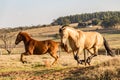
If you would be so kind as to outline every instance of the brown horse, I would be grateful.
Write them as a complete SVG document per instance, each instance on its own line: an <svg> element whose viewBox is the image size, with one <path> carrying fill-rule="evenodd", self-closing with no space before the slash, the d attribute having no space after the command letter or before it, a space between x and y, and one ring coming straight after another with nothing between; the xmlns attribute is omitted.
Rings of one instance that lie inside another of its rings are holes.
<svg viewBox="0 0 120 80"><path fill-rule="evenodd" d="M108 54L112 56L114 55L107 42L105 39L100 33L96 32L86 32L76 29L66 26L62 26L59 30L59 31L61 38L61 42L63 45L66 51L69 52L66 41L69 40L69 44L72 50L74 57L74 58L78 63L82 63L82 61L84 61L85 60L78 60L79 59L78 54L80 54L83 50L85 51L85 48L91 55L91 56L87 58L87 62L86 59L85 62L86 62L90 65L91 59L96 56L97 56L98 49L104 44L105 48L106 49ZM83 53L85 54L85 52Z"/></svg>
<svg viewBox="0 0 120 80"><path fill-rule="evenodd" d="M17 36L15 43L16 45L22 41L24 42L25 50L25 52L21 54L21 58L20 59L22 62L23 63L27 62L23 60L23 55L41 55L47 53L49 53L55 60L52 64L52 65L56 63L58 59L58 57L56 53L57 53L60 43L58 42L57 42L50 40L38 41L32 38L25 32L19 32L19 34Z"/></svg>

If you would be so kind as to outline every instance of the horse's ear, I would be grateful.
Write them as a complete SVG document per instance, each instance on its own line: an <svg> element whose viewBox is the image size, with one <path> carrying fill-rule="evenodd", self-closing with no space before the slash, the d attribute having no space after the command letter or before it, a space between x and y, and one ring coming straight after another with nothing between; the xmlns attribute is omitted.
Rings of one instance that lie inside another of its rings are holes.
<svg viewBox="0 0 120 80"><path fill-rule="evenodd" d="M17 34L21 34L23 32L21 31Z"/></svg>
<svg viewBox="0 0 120 80"><path fill-rule="evenodd" d="M65 30L66 29L65 25L63 28L62 26L62 30Z"/></svg>
<svg viewBox="0 0 120 80"><path fill-rule="evenodd" d="M59 33L63 32L62 31L62 26L59 30Z"/></svg>
<svg viewBox="0 0 120 80"><path fill-rule="evenodd" d="M66 27L62 26L59 30L60 34L63 30L65 30Z"/></svg>
<svg viewBox="0 0 120 80"><path fill-rule="evenodd" d="M17 34L21 35L24 34L24 33L25 32L21 31Z"/></svg>

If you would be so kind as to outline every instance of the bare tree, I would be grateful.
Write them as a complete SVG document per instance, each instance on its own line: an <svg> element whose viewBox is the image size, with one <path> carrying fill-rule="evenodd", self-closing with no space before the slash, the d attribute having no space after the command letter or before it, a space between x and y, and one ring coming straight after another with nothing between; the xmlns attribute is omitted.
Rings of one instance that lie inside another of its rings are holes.
<svg viewBox="0 0 120 80"><path fill-rule="evenodd" d="M6 30L2 32L0 36L0 39L3 41L3 45L0 47L4 49L9 53L7 54L11 54L12 51L15 46L12 42L14 37L15 33L12 33L8 30Z"/></svg>

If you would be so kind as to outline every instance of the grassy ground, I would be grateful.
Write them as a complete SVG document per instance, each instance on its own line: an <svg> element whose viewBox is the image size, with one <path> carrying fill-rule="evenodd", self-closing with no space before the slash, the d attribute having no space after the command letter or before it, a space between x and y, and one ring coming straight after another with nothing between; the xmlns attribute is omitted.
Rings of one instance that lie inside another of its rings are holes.
<svg viewBox="0 0 120 80"><path fill-rule="evenodd" d="M49 67L49 66L52 62L54 59L49 55L48 54L39 56L35 55L25 57L25 58L28 62L27 64L23 64L19 61L20 55L1 55L0 58L0 80L35 80L33 79L38 80L73 80L79 79L81 80L86 79L91 80L96 80L100 79L101 80L120 79L120 60L120 56L113 57L109 56L99 55L92 60L91 65L91 66L86 65L88 66L80 65L78 66L76 62L73 58L72 54L68 54L64 53L66 54L61 54L60 58L59 59L58 64L54 65L55 66ZM82 55L81 57L83 57Z"/></svg>

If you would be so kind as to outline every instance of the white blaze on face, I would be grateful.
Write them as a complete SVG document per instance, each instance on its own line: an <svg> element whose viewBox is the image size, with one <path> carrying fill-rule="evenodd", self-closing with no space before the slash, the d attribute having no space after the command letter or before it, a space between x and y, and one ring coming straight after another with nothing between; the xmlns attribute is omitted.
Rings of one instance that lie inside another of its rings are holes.
<svg viewBox="0 0 120 80"><path fill-rule="evenodd" d="M62 38L61 42L65 45L67 40L66 38Z"/></svg>
<svg viewBox="0 0 120 80"><path fill-rule="evenodd" d="M61 40L64 45L66 44L68 37L68 32L64 30L62 33L61 39L63 40Z"/></svg>

